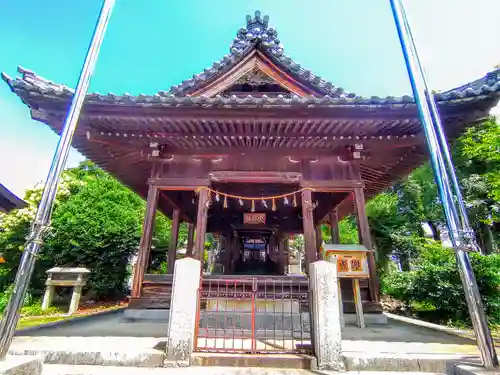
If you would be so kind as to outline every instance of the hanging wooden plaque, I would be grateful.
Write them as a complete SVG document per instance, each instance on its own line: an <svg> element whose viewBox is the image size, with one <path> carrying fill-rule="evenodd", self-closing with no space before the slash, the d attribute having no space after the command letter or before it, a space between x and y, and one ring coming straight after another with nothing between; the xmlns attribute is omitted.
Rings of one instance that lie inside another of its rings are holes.
<svg viewBox="0 0 500 375"><path fill-rule="evenodd" d="M254 224L252 225L265 224L266 222L266 214L264 213L244 213L244 224Z"/></svg>

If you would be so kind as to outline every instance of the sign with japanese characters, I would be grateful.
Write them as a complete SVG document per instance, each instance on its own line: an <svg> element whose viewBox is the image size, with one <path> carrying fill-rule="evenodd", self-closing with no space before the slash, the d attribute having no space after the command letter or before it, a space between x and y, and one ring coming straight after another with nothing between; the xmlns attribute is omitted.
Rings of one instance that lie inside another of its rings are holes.
<svg viewBox="0 0 500 375"><path fill-rule="evenodd" d="M254 225L259 224L265 224L266 222L266 214L264 213L244 213L244 224L252 224Z"/></svg>
<svg viewBox="0 0 500 375"><path fill-rule="evenodd" d="M337 265L338 273L340 278L368 278L369 276L367 254L371 251L360 245L336 245L325 244L322 248L322 255L324 260L331 261L337 261Z"/></svg>

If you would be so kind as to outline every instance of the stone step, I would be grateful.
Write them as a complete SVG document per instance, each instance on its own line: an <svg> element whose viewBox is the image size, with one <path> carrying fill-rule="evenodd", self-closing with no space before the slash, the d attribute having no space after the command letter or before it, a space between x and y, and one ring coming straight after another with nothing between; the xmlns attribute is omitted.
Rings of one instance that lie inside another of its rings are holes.
<svg viewBox="0 0 500 375"><path fill-rule="evenodd" d="M176 368L149 368L127 367L95 366L50 365L44 365L42 375L200 375L200 367ZM202 371L204 375L314 375L319 375L323 372L298 369L260 368L250 367L243 368L233 367L208 367ZM345 375L400 375L400 372L368 372L348 371L341 374ZM439 373L406 372L405 375L443 375L445 374ZM334 375L330 372L324 374Z"/></svg>
<svg viewBox="0 0 500 375"><path fill-rule="evenodd" d="M33 348L19 351L10 350L10 356L31 355L39 355L46 365L87 366L103 367L144 368L149 370L153 368L160 368L164 366L165 355L162 348L152 349L141 347L139 342L134 349L120 350L119 345L98 347L97 343L93 349L87 348L69 350L70 348L58 350L47 346L37 349ZM390 371L402 373L416 372L425 373L431 372L444 373L455 365L465 361L469 363L479 363L479 358L462 354L427 353L371 353L365 351L361 352L343 352L343 360L348 371ZM243 367L296 369L309 369L314 368L314 362L312 357L300 355L255 355L212 353L194 353L192 362L194 367L214 368L221 366L234 368ZM129 338L132 342L135 338Z"/></svg>
<svg viewBox="0 0 500 375"><path fill-rule="evenodd" d="M199 366L208 367L212 366L233 367L246 367L269 368L296 369L311 369L315 361L315 358L310 356L304 355L270 354L261 354L257 355L247 354L209 353L194 353L191 357L193 366Z"/></svg>

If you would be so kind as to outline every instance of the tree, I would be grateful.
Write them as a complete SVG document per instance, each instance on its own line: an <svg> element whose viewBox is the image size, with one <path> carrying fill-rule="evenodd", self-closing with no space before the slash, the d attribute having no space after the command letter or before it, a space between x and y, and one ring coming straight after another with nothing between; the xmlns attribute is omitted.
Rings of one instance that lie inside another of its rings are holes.
<svg viewBox="0 0 500 375"><path fill-rule="evenodd" d="M480 245L485 253L490 253L498 249L498 235L500 228L500 124L492 117L486 121L467 130L457 143L455 153L460 167L458 171L460 175L463 189L471 222L476 232L477 238Z"/></svg>
<svg viewBox="0 0 500 375"><path fill-rule="evenodd" d="M56 203L52 219L51 229L36 265L31 289L35 295L43 293L45 277L44 271L53 266L81 266L89 268L91 272L88 283L90 294L97 298L117 298L126 291L127 268L130 258L137 251L141 233L145 207L145 203L141 198L118 181L90 162L82 162L79 167L67 170L63 173L62 182L56 198ZM30 222L33 218L43 187L37 187L25 195L29 206L6 215L0 215L1 226L6 230L0 233L0 248L4 249L4 255L7 259L7 263L0 265L0 291L8 286L13 281ZM154 244L168 245L170 222L160 213L157 217Z"/></svg>

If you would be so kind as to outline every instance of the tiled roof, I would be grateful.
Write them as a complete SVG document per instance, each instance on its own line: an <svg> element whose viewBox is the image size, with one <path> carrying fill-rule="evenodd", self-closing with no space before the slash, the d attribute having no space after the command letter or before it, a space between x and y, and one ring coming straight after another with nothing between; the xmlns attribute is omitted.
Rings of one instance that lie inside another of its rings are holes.
<svg viewBox="0 0 500 375"><path fill-rule="evenodd" d="M118 95L111 93L106 94L92 93L87 95L86 103L93 104L135 105L148 106L213 106L217 107L234 106L316 106L320 107L341 106L404 106L415 103L413 97L408 95L400 97L379 97L375 96L369 97L358 96L354 97L338 96L338 97L327 95L320 97L300 97L296 95L289 97L281 95L274 97L263 96L257 97L250 96L242 97L233 96L225 97L219 95L210 98L202 96L198 97L179 96L163 91L153 95L142 94L134 96L128 94ZM38 96L52 97L62 100L68 100L73 94L74 90L66 86L54 83L38 76L32 72L23 68L18 69L22 76L14 79L2 72L2 79L7 82L13 91L25 99ZM444 92L435 94L437 102L453 102L457 100L467 100L480 99L486 96L500 96L500 77L498 70L488 74L484 77L461 87ZM29 93L28 98L21 93Z"/></svg>
<svg viewBox="0 0 500 375"><path fill-rule="evenodd" d="M354 94L346 94L342 88L337 87L306 69L285 55L276 31L268 26L269 16L261 17L260 11L256 11L254 17L247 16L247 27L239 30L230 47L230 53L207 69L167 91L161 91L153 95L142 94L135 96L127 94L120 95L92 93L87 95L86 103L104 104L154 106L214 106L218 107L237 106L403 106L414 103L413 97L408 95L399 97L390 96L384 97L373 96L369 97L358 96ZM277 64L300 82L313 86L320 94L315 97L307 97L280 95L271 98L265 95L255 97L249 95L245 97L232 96L194 97L187 95L228 71L255 47L262 51ZM23 75L14 79L2 73L2 77L9 85L13 91L19 94L23 100L29 99L21 92L28 92L31 97L39 95L52 97L63 100L69 99L73 94L73 89L47 80L26 69L19 67L18 71ZM454 102L458 100L471 100L488 96L500 96L500 69L496 69L479 79L451 90L435 94L435 99L439 102Z"/></svg>
<svg viewBox="0 0 500 375"><path fill-rule="evenodd" d="M454 96L461 97L474 94L475 95L483 94L487 94L493 91L499 91L498 84L500 81L500 68L495 69L495 70L488 72L485 76L481 78L458 87L451 90L445 91L439 95L446 97Z"/></svg>
<svg viewBox="0 0 500 375"><path fill-rule="evenodd" d="M27 207L27 203L18 197L4 186L0 183L0 212L8 212L14 209L19 208Z"/></svg>
<svg viewBox="0 0 500 375"><path fill-rule="evenodd" d="M292 75L301 82L310 85L323 94L336 98L343 97L353 98L357 95L353 93L345 93L341 87L337 87L331 83L312 73L293 60L292 58L284 54L283 46L278 38L278 34L276 30L268 26L269 18L268 16L261 17L260 11L256 11L254 17L247 15L247 27L239 30L230 47L230 53L226 55L220 60L213 63L211 67L205 69L202 73L193 75L193 78L183 81L181 84L171 87L169 93L173 94L177 96L182 96L202 86L207 82L229 70L235 65L255 47L262 51L281 67Z"/></svg>

